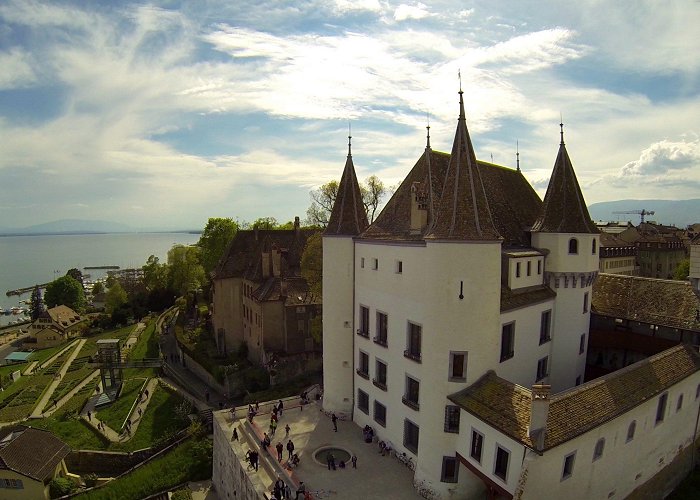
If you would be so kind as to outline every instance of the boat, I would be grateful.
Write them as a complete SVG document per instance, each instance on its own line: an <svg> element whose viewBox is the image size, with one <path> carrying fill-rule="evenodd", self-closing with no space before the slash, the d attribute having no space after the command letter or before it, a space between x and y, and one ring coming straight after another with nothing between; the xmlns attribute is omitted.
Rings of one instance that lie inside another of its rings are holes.
<svg viewBox="0 0 700 500"><path fill-rule="evenodd" d="M14 315L19 315L22 310L20 307L16 306L15 306L11 308L11 313Z"/></svg>

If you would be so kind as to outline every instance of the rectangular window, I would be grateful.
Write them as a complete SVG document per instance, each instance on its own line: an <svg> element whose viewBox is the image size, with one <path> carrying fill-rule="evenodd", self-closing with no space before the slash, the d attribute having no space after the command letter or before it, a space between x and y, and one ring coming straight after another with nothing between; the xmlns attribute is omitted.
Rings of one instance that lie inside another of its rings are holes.
<svg viewBox="0 0 700 500"><path fill-rule="evenodd" d="M540 338L539 343L541 345L551 340L551 333L550 335L551 327L551 310L541 312Z"/></svg>
<svg viewBox="0 0 700 500"><path fill-rule="evenodd" d="M564 458L563 470L562 473L562 480L569 478L572 475L574 466L575 457L576 453L575 452L568 455Z"/></svg>
<svg viewBox="0 0 700 500"><path fill-rule="evenodd" d="M513 357L514 355L514 323L510 323L503 325L502 329L501 350L500 361L502 362Z"/></svg>
<svg viewBox="0 0 700 500"><path fill-rule="evenodd" d="M546 356L538 361L537 368L536 380L539 381L547 377L548 373L548 356Z"/></svg>
<svg viewBox="0 0 700 500"><path fill-rule="evenodd" d="M499 444L496 447L496 453L494 469L494 475L495 475L505 481L507 480L508 465L509 459L509 452L503 448Z"/></svg>
<svg viewBox="0 0 700 500"><path fill-rule="evenodd" d="M585 350L586 342L586 334L582 334L580 337L579 354L583 354Z"/></svg>
<svg viewBox="0 0 700 500"><path fill-rule="evenodd" d="M521 264L520 262L516 262L516 278L519 278L521 274Z"/></svg>
<svg viewBox="0 0 700 500"><path fill-rule="evenodd" d="M446 405L445 409L444 426L444 432L455 433L459 433L460 413L460 407L453 405Z"/></svg>
<svg viewBox="0 0 700 500"><path fill-rule="evenodd" d="M367 414L369 414L369 395L365 392L359 389L358 388L357 394L358 392L358 401L357 405L358 409Z"/></svg>
<svg viewBox="0 0 700 500"><path fill-rule="evenodd" d="M363 256L361 259L361 268L364 268L365 266L365 259Z"/></svg>
<svg viewBox="0 0 700 500"><path fill-rule="evenodd" d="M379 424L384 427L386 427L386 407L379 402L375 400L374 405L374 420Z"/></svg>
<svg viewBox="0 0 700 500"><path fill-rule="evenodd" d="M359 327L357 333L362 336L367 337L369 336L369 308L361 305L360 308Z"/></svg>
<svg viewBox="0 0 700 500"><path fill-rule="evenodd" d="M657 411L655 421L656 425L664 421L668 397L668 393L663 393L659 398L657 407Z"/></svg>
<svg viewBox="0 0 700 500"><path fill-rule="evenodd" d="M357 373L362 377L368 379L369 377L369 355L363 351L359 351L359 355Z"/></svg>
<svg viewBox="0 0 700 500"><path fill-rule="evenodd" d="M541 275L542 262L543 261L539 260L537 262L537 274L540 275Z"/></svg>
<svg viewBox="0 0 700 500"><path fill-rule="evenodd" d="M372 261L372 269L374 270L378 270L378 260L377 258L373 258Z"/></svg>
<svg viewBox="0 0 700 500"><path fill-rule="evenodd" d="M527 276L531 276L531 261L528 260L527 263L526 268L526 272Z"/></svg>
<svg viewBox="0 0 700 500"><path fill-rule="evenodd" d="M409 450L415 454L417 454L418 450L419 440L419 427L414 423L407 419L404 419L404 428L403 445Z"/></svg>
<svg viewBox="0 0 700 500"><path fill-rule="evenodd" d="M441 477L441 482L450 483L458 483L458 475L459 463L456 457L443 456L442 470Z"/></svg>
<svg viewBox="0 0 700 500"><path fill-rule="evenodd" d="M468 353L463 351L459 352L451 351L450 354L449 377L449 381L461 382L466 380L467 356Z"/></svg>
<svg viewBox="0 0 700 500"><path fill-rule="evenodd" d="M375 378L373 381L374 385L384 390L388 389L387 388L387 364L377 359L375 369Z"/></svg>
<svg viewBox="0 0 700 500"><path fill-rule="evenodd" d="M420 385L419 381L407 375L406 374L405 383L405 393L402 399L403 403L415 410L419 410L419 391Z"/></svg>
<svg viewBox="0 0 700 500"><path fill-rule="evenodd" d="M378 311L376 314L377 330L377 334L374 338L375 342L385 347L387 346L388 322L388 315L384 313Z"/></svg>
<svg viewBox="0 0 700 500"><path fill-rule="evenodd" d="M583 308L583 313L587 313L589 310L589 294L587 291L584 295Z"/></svg>
<svg viewBox="0 0 700 500"><path fill-rule="evenodd" d="M401 262L400 260L396 262L396 273L398 274L402 274L402 260Z"/></svg>
<svg viewBox="0 0 700 500"><path fill-rule="evenodd" d="M407 348L404 352L404 356L419 362L421 361L421 345L422 327L412 322L408 322L407 343Z"/></svg>
<svg viewBox="0 0 700 500"><path fill-rule="evenodd" d="M605 440L604 438L600 438L596 443L594 450L593 458L593 462L601 458L603 454L605 445Z"/></svg>
<svg viewBox="0 0 700 500"><path fill-rule="evenodd" d="M470 454L471 458L472 458L481 464L483 446L484 438L483 434L473 429L472 430L471 439Z"/></svg>

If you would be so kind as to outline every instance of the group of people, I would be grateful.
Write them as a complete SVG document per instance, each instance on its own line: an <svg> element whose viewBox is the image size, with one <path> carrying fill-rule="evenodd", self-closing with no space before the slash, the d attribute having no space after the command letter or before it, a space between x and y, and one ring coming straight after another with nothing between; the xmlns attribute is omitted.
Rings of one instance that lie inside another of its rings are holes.
<svg viewBox="0 0 700 500"><path fill-rule="evenodd" d="M335 457L332 452L327 454L327 462L328 470L335 470L338 468L345 469L347 464L344 460L340 460L336 467ZM352 454L351 460L352 468L357 469L357 456Z"/></svg>
<svg viewBox="0 0 700 500"><path fill-rule="evenodd" d="M363 437L365 442L368 443L372 443L374 438L374 432L373 428L368 425L366 425L363 430Z"/></svg>

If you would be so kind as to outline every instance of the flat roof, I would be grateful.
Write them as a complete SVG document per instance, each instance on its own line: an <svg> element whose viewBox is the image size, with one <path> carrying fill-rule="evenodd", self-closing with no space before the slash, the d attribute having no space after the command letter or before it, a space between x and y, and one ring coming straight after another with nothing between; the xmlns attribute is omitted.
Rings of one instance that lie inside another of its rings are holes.
<svg viewBox="0 0 700 500"><path fill-rule="evenodd" d="M4 358L4 360L9 361L27 361L28 357L32 354L31 352L27 352L17 351L10 354Z"/></svg>

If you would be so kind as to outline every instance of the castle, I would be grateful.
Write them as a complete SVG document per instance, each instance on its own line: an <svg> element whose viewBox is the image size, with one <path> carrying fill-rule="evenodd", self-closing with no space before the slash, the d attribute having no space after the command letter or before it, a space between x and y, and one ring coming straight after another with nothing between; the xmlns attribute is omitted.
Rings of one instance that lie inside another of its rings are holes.
<svg viewBox="0 0 700 500"><path fill-rule="evenodd" d="M692 466L700 390L700 356L695 348L683 343L597 379L585 381L592 288L599 271L599 231L591 220L564 142L563 125L559 149L545 197L542 202L520 171L477 160L466 124L463 95L460 89L458 122L450 155L432 150L429 132L425 151L371 226L364 212L349 143L348 155L330 220L323 236L323 289L324 409L349 415L358 426L371 425L382 440L416 460L415 482L426 483L438 498L619 498L650 492L660 499Z"/></svg>

